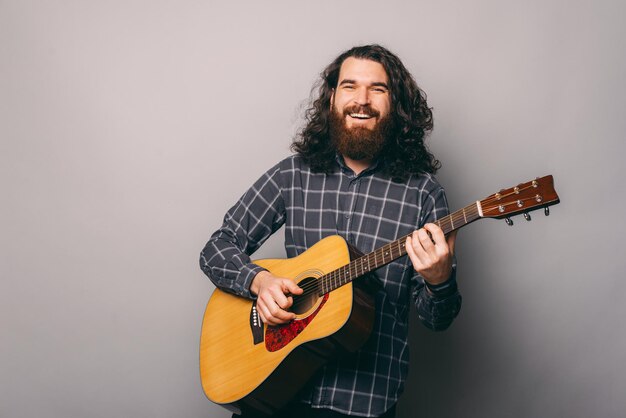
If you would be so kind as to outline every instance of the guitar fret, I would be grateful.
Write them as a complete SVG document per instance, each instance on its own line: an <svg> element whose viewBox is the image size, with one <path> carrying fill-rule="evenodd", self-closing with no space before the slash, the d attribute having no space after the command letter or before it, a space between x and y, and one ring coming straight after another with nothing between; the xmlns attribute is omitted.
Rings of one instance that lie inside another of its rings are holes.
<svg viewBox="0 0 626 418"><path fill-rule="evenodd" d="M447 218L448 217L445 217L440 220L441 225L440 226L441 228L444 232L445 233L448 228L446 224Z"/></svg>
<svg viewBox="0 0 626 418"><path fill-rule="evenodd" d="M330 273L322 277L322 294L324 294L328 293L330 288L329 281L330 281L333 274L333 272Z"/></svg>

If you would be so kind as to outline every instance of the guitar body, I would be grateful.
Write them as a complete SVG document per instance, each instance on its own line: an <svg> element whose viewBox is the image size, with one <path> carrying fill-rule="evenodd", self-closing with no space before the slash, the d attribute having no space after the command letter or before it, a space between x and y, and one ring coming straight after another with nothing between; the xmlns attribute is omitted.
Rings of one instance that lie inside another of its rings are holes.
<svg viewBox="0 0 626 418"><path fill-rule="evenodd" d="M291 323L275 327L264 326L254 319L256 315L254 302L216 289L207 304L202 326L200 353L200 370L203 389L209 399L237 413L248 410L252 410L270 414L284 406L304 385L316 371L339 351L355 351L364 344L370 334L374 318L374 302L369 282L361 279L342 286L324 295L303 300L298 309L292 309L298 316ZM339 236L331 236L322 240L300 255L290 259L270 259L254 261L277 276L292 279L302 287L314 286L318 278L349 263L351 252L345 240ZM253 335L254 326L262 334Z"/></svg>

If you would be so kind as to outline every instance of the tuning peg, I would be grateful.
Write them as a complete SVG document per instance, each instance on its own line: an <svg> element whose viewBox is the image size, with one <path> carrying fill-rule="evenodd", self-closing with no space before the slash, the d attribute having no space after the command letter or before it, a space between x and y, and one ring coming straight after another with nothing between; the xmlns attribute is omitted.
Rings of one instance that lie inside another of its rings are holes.
<svg viewBox="0 0 626 418"><path fill-rule="evenodd" d="M526 221L531 221L531 219L532 219L530 214L527 212L523 214L524 217Z"/></svg>
<svg viewBox="0 0 626 418"><path fill-rule="evenodd" d="M544 212L545 216L549 216L550 214L550 212L549 207L545 207L544 210Z"/></svg>
<svg viewBox="0 0 626 418"><path fill-rule="evenodd" d="M505 218L505 221L507 225L512 226L513 226L513 220L509 218Z"/></svg>

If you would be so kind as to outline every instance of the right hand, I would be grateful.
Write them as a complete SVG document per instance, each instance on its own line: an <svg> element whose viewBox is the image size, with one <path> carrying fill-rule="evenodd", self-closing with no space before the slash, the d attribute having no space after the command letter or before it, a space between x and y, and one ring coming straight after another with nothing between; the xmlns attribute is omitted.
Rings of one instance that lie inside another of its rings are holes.
<svg viewBox="0 0 626 418"><path fill-rule="evenodd" d="M269 325L277 325L286 323L296 318L295 313L286 311L293 303L293 299L290 295L300 295L304 291L299 287L291 279L277 277L266 271L262 271L255 276L250 287L251 292L257 295L257 309L262 321Z"/></svg>

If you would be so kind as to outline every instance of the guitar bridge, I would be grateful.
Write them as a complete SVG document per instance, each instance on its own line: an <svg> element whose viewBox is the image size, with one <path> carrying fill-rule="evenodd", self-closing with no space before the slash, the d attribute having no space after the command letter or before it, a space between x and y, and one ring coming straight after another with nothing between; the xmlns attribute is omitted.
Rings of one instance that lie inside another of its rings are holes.
<svg viewBox="0 0 626 418"><path fill-rule="evenodd" d="M264 342L264 325L258 313L256 305L256 300L252 304L250 315L250 325L253 338L253 344L255 345Z"/></svg>

